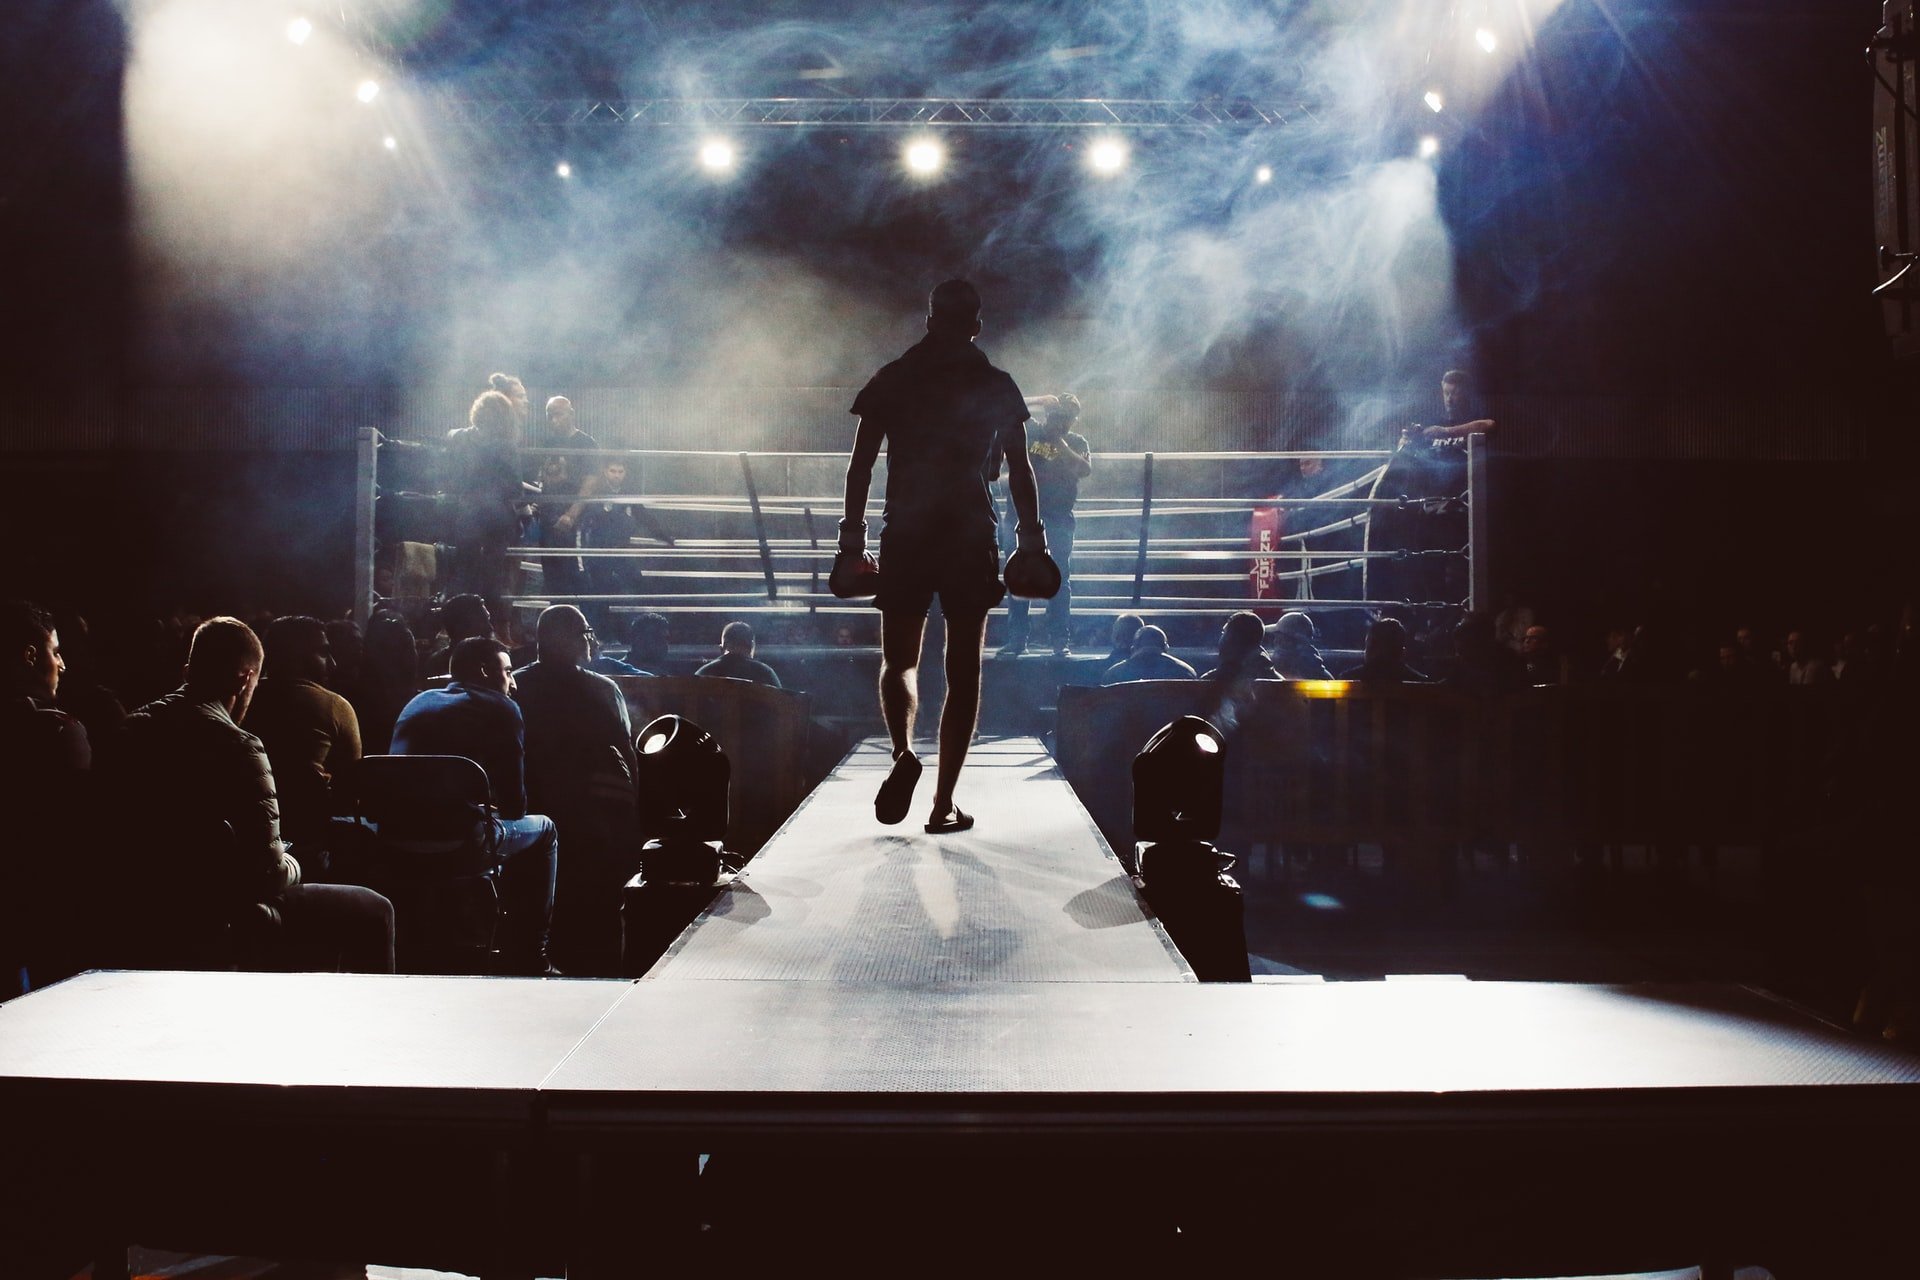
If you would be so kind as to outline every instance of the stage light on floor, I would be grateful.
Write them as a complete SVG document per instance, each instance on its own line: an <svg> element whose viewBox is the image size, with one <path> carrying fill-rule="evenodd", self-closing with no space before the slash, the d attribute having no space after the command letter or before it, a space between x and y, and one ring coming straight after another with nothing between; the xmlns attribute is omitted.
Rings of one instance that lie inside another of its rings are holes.
<svg viewBox="0 0 1920 1280"><path fill-rule="evenodd" d="M1136 841L1211 841L1219 837L1224 781L1223 740L1218 730L1204 718L1188 715L1170 723L1151 736L1133 762L1133 827Z"/></svg>
<svg viewBox="0 0 1920 1280"><path fill-rule="evenodd" d="M663 715L646 724L636 736L636 779L640 834L643 839L718 841L726 836L731 765L715 738L692 722L676 715Z"/></svg>
<svg viewBox="0 0 1920 1280"><path fill-rule="evenodd" d="M1089 150L1088 159L1090 166L1097 174L1110 175L1118 173L1127 164L1128 152L1125 144L1116 139L1106 138L1095 142Z"/></svg>
<svg viewBox="0 0 1920 1280"><path fill-rule="evenodd" d="M732 171L738 158L733 143L725 139L714 138L704 141L699 148L698 156L701 166L710 173L724 173Z"/></svg>
<svg viewBox="0 0 1920 1280"><path fill-rule="evenodd" d="M1428 108L1436 114L1443 111L1445 103L1442 94L1437 90L1429 90L1424 94L1423 99Z"/></svg>
<svg viewBox="0 0 1920 1280"><path fill-rule="evenodd" d="M1266 165L1261 165L1255 170L1254 179L1257 184L1265 185L1271 182L1273 177L1273 171L1271 167Z"/></svg>
<svg viewBox="0 0 1920 1280"><path fill-rule="evenodd" d="M904 153L905 163L910 172L921 177L929 177L939 172L944 165L945 149L941 143L931 138L918 138L909 142Z"/></svg>
<svg viewBox="0 0 1920 1280"><path fill-rule="evenodd" d="M380 88L378 83L369 79L360 82L355 91L355 97L363 104L370 104L379 96Z"/></svg>
<svg viewBox="0 0 1920 1280"><path fill-rule="evenodd" d="M568 162L563 160L557 163L555 169L556 176L562 179L570 179L573 174L572 166Z"/></svg>
<svg viewBox="0 0 1920 1280"><path fill-rule="evenodd" d="M1482 27L1476 30L1474 37L1476 44L1486 53L1490 54L1496 51L1498 44L1498 39L1494 32L1487 28Z"/></svg>
<svg viewBox="0 0 1920 1280"><path fill-rule="evenodd" d="M303 17L296 17L289 22L286 31L287 39L296 45L303 45L311 35L313 30L313 25L310 19Z"/></svg>
<svg viewBox="0 0 1920 1280"><path fill-rule="evenodd" d="M1429 135L1421 138L1418 145L1418 155L1423 159L1432 159L1438 155L1440 148L1440 144L1437 137Z"/></svg>
<svg viewBox="0 0 1920 1280"><path fill-rule="evenodd" d="M622 910L622 971L629 976L643 975L738 869L722 850L729 820L731 764L715 738L692 722L676 715L663 715L649 722L636 734L634 777L638 834L644 842L639 853L640 871L624 886Z"/></svg>
<svg viewBox="0 0 1920 1280"><path fill-rule="evenodd" d="M1201 981L1250 981L1244 926L1244 909L1239 886L1227 872L1235 860L1215 847L1223 814L1225 741L1209 721L1189 714L1169 724L1151 736L1132 764L1133 799L1134 871L1139 887Z"/></svg>

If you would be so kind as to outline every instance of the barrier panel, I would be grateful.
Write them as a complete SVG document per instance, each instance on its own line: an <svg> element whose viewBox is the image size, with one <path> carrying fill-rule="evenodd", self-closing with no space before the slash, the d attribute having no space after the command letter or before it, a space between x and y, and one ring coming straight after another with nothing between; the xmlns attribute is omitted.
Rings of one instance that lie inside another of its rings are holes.
<svg viewBox="0 0 1920 1280"><path fill-rule="evenodd" d="M1155 730L1182 714L1205 715L1227 734L1228 752L1222 843L1232 852L1258 843L1549 842L1593 844L1768 843L1812 832L1828 819L1824 782L1841 704L1818 689L1770 689L1732 697L1689 688L1543 687L1485 700L1436 686L1365 687L1344 682L1258 682L1227 692L1200 681L1153 681L1098 688L1062 687L1055 750L1062 770L1115 848L1131 848L1130 760Z"/></svg>

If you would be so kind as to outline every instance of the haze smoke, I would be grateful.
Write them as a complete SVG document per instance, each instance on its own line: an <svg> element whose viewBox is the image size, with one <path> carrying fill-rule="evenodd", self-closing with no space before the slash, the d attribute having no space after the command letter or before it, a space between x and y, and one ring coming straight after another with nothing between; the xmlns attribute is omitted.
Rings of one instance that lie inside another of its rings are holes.
<svg viewBox="0 0 1920 1280"><path fill-rule="evenodd" d="M1035 391L1211 387L1353 391L1426 383L1457 349L1452 256L1430 163L1410 158L1420 82L1451 16L1420 0L1279 4L1135 0L1064 16L1055 5L820 7L812 20L601 6L373 5L295 50L278 9L235 0L159 0L136 10L137 47L127 95L139 224L151 270L152 360L214 376L267 375L301 382L477 385L488 369L512 368L535 386L852 386L916 337L926 288L950 274L975 277L988 299L988 350ZM1304 101L1314 108L1271 130L1131 132L1129 169L1106 179L1085 169L1089 132L946 130L951 165L938 181L915 184L899 167L900 133L852 130L738 131L739 172L717 181L693 164L696 133L630 125L547 129L450 123L454 102L582 97L914 96ZM347 100L352 82L373 68L383 89L372 109Z"/></svg>

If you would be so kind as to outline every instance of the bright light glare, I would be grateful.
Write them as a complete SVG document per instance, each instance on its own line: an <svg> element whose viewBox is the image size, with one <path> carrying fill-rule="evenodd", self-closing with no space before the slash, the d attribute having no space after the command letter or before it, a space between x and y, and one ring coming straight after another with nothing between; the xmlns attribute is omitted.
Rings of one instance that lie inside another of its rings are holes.
<svg viewBox="0 0 1920 1280"><path fill-rule="evenodd" d="M731 170L735 164L736 154L734 147L729 141L722 139L709 139L702 144L699 151L699 161L705 169L715 172L722 172Z"/></svg>
<svg viewBox="0 0 1920 1280"><path fill-rule="evenodd" d="M573 173L571 164L563 160L556 165L555 171L557 176L563 179L567 179L571 177Z"/></svg>
<svg viewBox="0 0 1920 1280"><path fill-rule="evenodd" d="M1114 139L1104 139L1095 143L1089 151L1089 162L1096 172L1104 174L1114 174L1125 166L1127 158L1127 151L1125 145Z"/></svg>
<svg viewBox="0 0 1920 1280"><path fill-rule="evenodd" d="M1423 100L1430 110L1439 114L1444 108L1444 98L1438 90L1430 90L1425 93Z"/></svg>
<svg viewBox="0 0 1920 1280"><path fill-rule="evenodd" d="M1498 40L1495 34L1489 29L1483 27L1476 30L1475 35L1475 41L1483 51L1489 54L1493 53L1498 47Z"/></svg>
<svg viewBox="0 0 1920 1280"><path fill-rule="evenodd" d="M291 20L286 29L287 38L296 45L303 45L313 32L313 25L310 20L303 16Z"/></svg>
<svg viewBox="0 0 1920 1280"><path fill-rule="evenodd" d="M1270 166L1262 165L1257 168L1254 175L1255 182L1261 184L1270 183L1273 177L1273 172Z"/></svg>
<svg viewBox="0 0 1920 1280"><path fill-rule="evenodd" d="M377 82L369 79L360 82L355 91L356 98L363 104L369 104L373 102L380 92L380 87Z"/></svg>
<svg viewBox="0 0 1920 1280"><path fill-rule="evenodd" d="M1418 146L1418 154L1423 159L1432 159L1438 154L1440 147L1439 138L1430 135L1420 138Z"/></svg>
<svg viewBox="0 0 1920 1280"><path fill-rule="evenodd" d="M393 135L388 135L383 138L382 146L389 151L396 151L398 145L397 140Z"/></svg>
<svg viewBox="0 0 1920 1280"><path fill-rule="evenodd" d="M668 741L668 735L664 733L656 733L649 736L642 744L640 748L640 754L655 754L662 750Z"/></svg>
<svg viewBox="0 0 1920 1280"><path fill-rule="evenodd" d="M1221 746L1217 740L1206 734L1199 734L1194 737L1195 746L1204 754L1218 754Z"/></svg>
<svg viewBox="0 0 1920 1280"><path fill-rule="evenodd" d="M942 167L944 160L944 149L940 143L931 139L918 139L908 144L905 154L905 161L910 171L923 176L934 174Z"/></svg>

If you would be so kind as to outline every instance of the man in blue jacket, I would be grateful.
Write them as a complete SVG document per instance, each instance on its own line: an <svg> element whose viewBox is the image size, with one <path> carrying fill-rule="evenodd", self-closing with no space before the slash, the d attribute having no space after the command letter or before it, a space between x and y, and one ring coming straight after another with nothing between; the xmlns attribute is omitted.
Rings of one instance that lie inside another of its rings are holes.
<svg viewBox="0 0 1920 1280"><path fill-rule="evenodd" d="M521 710L510 697L515 687L508 651L491 636L462 639L450 656L451 682L444 688L428 689L415 696L399 714L390 749L394 755L460 755L478 762L489 779L492 799L491 838L503 870L511 958L517 970L532 976L560 976L548 960L557 866L557 829L549 817L526 813L524 724Z"/></svg>

